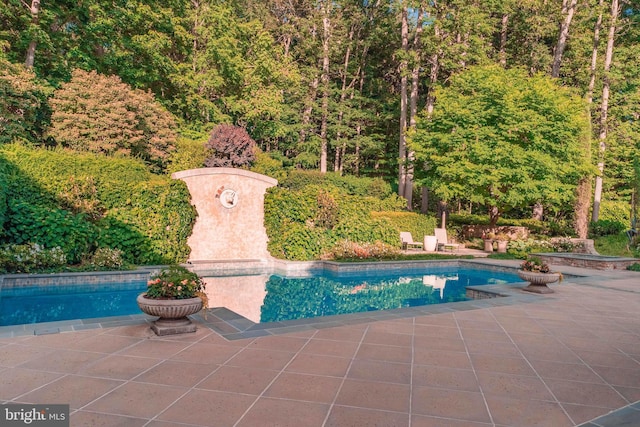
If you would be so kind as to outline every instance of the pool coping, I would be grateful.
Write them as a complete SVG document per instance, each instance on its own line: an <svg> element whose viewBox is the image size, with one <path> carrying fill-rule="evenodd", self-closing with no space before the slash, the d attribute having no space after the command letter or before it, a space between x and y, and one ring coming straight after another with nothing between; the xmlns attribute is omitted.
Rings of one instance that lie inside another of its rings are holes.
<svg viewBox="0 0 640 427"><path fill-rule="evenodd" d="M205 315L199 313L190 317L197 323L214 331L229 341L235 340L354 324L383 320L407 318L418 316L484 308L488 307L536 302L544 298L539 295L520 291L527 283L521 282L507 285L487 285L467 287L468 291L499 296L498 298L484 298L465 301L374 311L263 323L256 323L232 311L222 307L208 309ZM385 269L391 271L397 271L428 266L477 265L502 271L515 271L520 261L515 261L457 259L445 260L413 260L349 263L341 263L329 261L294 262L280 261L267 264L261 263L251 274L260 274L266 271L304 276L323 269L335 273L354 271ZM0 326L0 338L30 335L41 335L92 329L97 329L150 323L157 318L142 314L85 319L79 319L18 325ZM5 278L22 280L26 283L32 283L36 280L43 279L52 286L58 276L65 284L68 277L76 278L91 275L90 271L81 273L25 275L6 275ZM94 272L101 279L111 276L150 274L163 266L145 266L133 271ZM218 263L219 269L212 270L227 274L237 274L239 266L231 263ZM210 262L202 271L212 272Z"/></svg>

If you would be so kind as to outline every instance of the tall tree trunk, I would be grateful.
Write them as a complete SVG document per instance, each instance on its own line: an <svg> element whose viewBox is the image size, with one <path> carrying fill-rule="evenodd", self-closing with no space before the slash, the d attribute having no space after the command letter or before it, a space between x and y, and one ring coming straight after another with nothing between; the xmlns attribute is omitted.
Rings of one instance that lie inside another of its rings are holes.
<svg viewBox="0 0 640 427"><path fill-rule="evenodd" d="M610 70L613 54L617 20L620 10L618 0L612 0L611 7L611 16L604 63L603 74L603 83L599 138L598 163L599 174L596 178L592 216L592 221L598 221L599 217L599 212L602 194L604 167L604 160L606 149L606 141L608 129L607 117L608 113L608 106L610 91Z"/></svg>
<svg viewBox="0 0 640 427"><path fill-rule="evenodd" d="M592 180L588 177L584 177L579 181L576 193L576 202L574 207L575 217L575 223L574 228L577 236L582 239L586 239L588 235L589 212L591 205ZM593 99L593 91L595 86L597 65L597 61L600 33L602 18L603 0L599 0L598 17L594 27L592 54L590 68L590 79L586 97L589 107L589 114L591 119ZM589 143L589 152L590 150L590 141Z"/></svg>
<svg viewBox="0 0 640 427"><path fill-rule="evenodd" d="M305 143L307 135L307 131L311 121L311 117L313 110L313 106L316 99L319 80L316 75L310 84L310 91L309 96L307 100L307 104L302 114L301 127L299 134L299 144Z"/></svg>
<svg viewBox="0 0 640 427"><path fill-rule="evenodd" d="M399 70L401 79L400 92L401 99L400 108L399 150L399 164L398 187L398 194L405 198L406 170L407 157L406 148L407 112L407 81L408 83L407 70L408 64L406 57L408 50L408 26L407 7L403 6L401 14L401 29L402 51L403 58L401 58Z"/></svg>
<svg viewBox="0 0 640 427"><path fill-rule="evenodd" d="M323 49L322 72L321 80L322 82L322 102L320 138L321 138L320 172L324 174L327 170L328 139L327 132L328 111L329 101L329 50L330 28L330 19L329 15L331 2L326 1L323 6L323 36L322 43Z"/></svg>
<svg viewBox="0 0 640 427"><path fill-rule="evenodd" d="M411 89L409 103L409 129L415 129L417 117L417 106L419 94L418 92L419 80L419 72L421 64L421 37L423 25L423 7L418 8L417 23L413 42L414 60L411 75ZM412 210L413 200L413 187L414 167L415 153L412 151L407 151L407 162L405 186L404 195L407 200L407 206L408 210Z"/></svg>
<svg viewBox="0 0 640 427"><path fill-rule="evenodd" d="M554 51L554 53L551 76L554 77L559 77L562 56L566 46L566 42L569 34L570 25L576 8L577 0L571 0L571 3L566 7L566 11L562 10L566 15L560 27L560 33ZM564 4L562 9L565 9Z"/></svg>
<svg viewBox="0 0 640 427"><path fill-rule="evenodd" d="M591 112L592 109L593 97L593 93L596 79L597 61L600 33L601 26L602 22L602 18L603 0L599 0L599 8L598 17L594 29L593 43L591 63L590 68L590 79L586 98Z"/></svg>
<svg viewBox="0 0 640 427"><path fill-rule="evenodd" d="M25 61L24 66L28 69L32 69L34 64L35 58L35 52L37 44L37 40L31 40L28 47ZM40 0L32 0L30 7L25 2L25 5L29 7L31 15L31 25L37 25L38 21L38 17L40 9Z"/></svg>
<svg viewBox="0 0 640 427"><path fill-rule="evenodd" d="M504 13L501 20L500 40L499 57L499 63L505 68L507 63L506 59L507 55L506 54L506 48L508 27L509 15L508 13Z"/></svg>
<svg viewBox="0 0 640 427"><path fill-rule="evenodd" d="M355 30L353 24L350 29L348 45L347 46L343 63L342 82L338 117L339 129L342 124L344 114L344 102L347 96L347 87L348 69L350 61L351 51ZM342 138L342 134L339 130L336 136L336 140L338 143L336 149L336 157L334 163L334 171L342 173L344 160L344 155L346 151L346 140L342 144L338 144Z"/></svg>

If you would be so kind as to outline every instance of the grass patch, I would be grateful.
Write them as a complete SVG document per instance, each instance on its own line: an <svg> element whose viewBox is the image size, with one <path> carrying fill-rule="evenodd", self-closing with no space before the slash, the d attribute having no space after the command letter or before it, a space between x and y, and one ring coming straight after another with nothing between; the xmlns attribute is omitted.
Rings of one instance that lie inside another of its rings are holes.
<svg viewBox="0 0 640 427"><path fill-rule="evenodd" d="M594 240L594 245L598 253L609 256L632 257L636 257L640 256L639 252L630 250L628 246L629 241L625 234L619 234L617 235L611 235L599 237Z"/></svg>

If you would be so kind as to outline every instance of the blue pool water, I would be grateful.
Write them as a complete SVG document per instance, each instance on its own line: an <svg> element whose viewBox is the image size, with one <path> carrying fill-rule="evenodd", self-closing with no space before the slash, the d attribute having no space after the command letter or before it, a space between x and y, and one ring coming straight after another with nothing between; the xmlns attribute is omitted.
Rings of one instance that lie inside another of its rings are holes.
<svg viewBox="0 0 640 427"><path fill-rule="evenodd" d="M261 308L260 322L268 322L369 311L373 311L468 300L466 296L466 286L473 286L514 283L523 281L514 273L473 268L442 267L417 270L411 270L403 273L378 271L362 274L317 275L309 278L289 278L278 276L271 276L266 284L267 293Z"/></svg>
<svg viewBox="0 0 640 427"><path fill-rule="evenodd" d="M253 321L269 322L330 315L397 308L466 300L466 286L522 282L517 275L506 272L473 268L446 267L394 272L377 270L365 273L317 274L303 278L292 278L276 275L264 276L264 281L259 284L261 292L267 291L263 300L258 302L259 318ZM136 314L142 314L136 303L136 296L146 289L146 282L137 282L88 285L27 287L3 287L0 291L0 326L80 319L87 319ZM237 276L232 279L241 284L244 276ZM214 299L210 305L216 306Z"/></svg>

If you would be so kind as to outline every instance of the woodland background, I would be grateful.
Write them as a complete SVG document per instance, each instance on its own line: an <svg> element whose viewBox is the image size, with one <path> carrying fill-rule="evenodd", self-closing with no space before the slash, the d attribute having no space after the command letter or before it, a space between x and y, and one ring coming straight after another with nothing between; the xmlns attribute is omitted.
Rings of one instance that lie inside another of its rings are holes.
<svg viewBox="0 0 640 427"><path fill-rule="evenodd" d="M207 153L205 144L214 126L225 122L246 130L259 149L254 170L279 178L288 170L303 169L383 179L405 200L409 211L485 213L495 206L468 189L446 194L437 191L421 153L427 144L419 132L430 132L439 108L438 98L458 77L484 71L487 81L502 76L502 70L519 70L532 78L546 78L562 92L581 100L571 108L585 112L589 135L579 143L592 168L583 168L580 179L574 179L570 197L531 202L532 198L509 204L500 214L504 217L576 222L575 234L586 234L586 220L606 219L628 225L634 217L639 177L640 119L640 2L633 0L457 0L437 1L264 0L72 1L4 0L0 6L0 146L10 158L20 151L15 144L36 149L95 153L115 157L133 157L143 162L152 174L160 175L205 164ZM67 192L91 192L90 181L66 181Z"/></svg>

